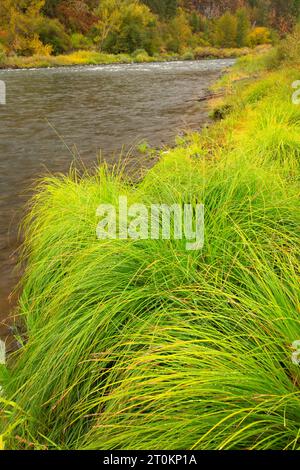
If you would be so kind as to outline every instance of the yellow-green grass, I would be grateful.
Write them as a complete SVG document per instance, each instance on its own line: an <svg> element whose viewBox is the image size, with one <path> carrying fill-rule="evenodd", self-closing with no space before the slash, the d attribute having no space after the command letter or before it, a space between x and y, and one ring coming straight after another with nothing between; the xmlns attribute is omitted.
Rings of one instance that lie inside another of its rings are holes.
<svg viewBox="0 0 300 470"><path fill-rule="evenodd" d="M45 178L39 185L24 226L25 236L24 257L27 263L19 309L27 328L27 337L21 350L10 359L9 371L3 380L5 421L3 431L6 448L111 449L300 449L300 367L292 362L292 343L300 338L299 269L299 154L300 108L292 104L290 82L299 74L297 69L281 69L271 73L260 70L254 81L228 82L226 103L231 107L225 119L199 134L193 134L182 140L176 148L162 154L159 162L140 183L133 185L117 171L111 172L103 167L80 177L73 171L67 176ZM185 241L125 240L99 241L96 237L96 208L101 203L117 203L119 194L128 196L129 203L205 203L205 244L202 251L186 252Z"/></svg>

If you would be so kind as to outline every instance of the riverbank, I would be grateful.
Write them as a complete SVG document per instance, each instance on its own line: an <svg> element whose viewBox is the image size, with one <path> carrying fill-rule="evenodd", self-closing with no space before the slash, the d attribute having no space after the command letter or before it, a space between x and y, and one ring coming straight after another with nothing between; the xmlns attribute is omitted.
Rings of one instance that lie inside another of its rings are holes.
<svg viewBox="0 0 300 470"><path fill-rule="evenodd" d="M147 173L143 181L134 185L117 171L111 173L104 167L80 178L73 170L68 176L45 178L39 187L26 223L25 257L28 263L20 304L20 313L26 322L27 334L23 347L12 361L8 376L3 382L7 403L5 410L9 425L4 427L3 434L7 448L62 449L235 449L299 449L300 400L298 391L300 380L299 365L292 360L293 344L299 337L298 259L299 247L299 202L300 108L292 104L292 83L299 78L300 68L289 64L275 64L273 56L243 58L215 87L225 93L225 98L212 104L212 114L221 119L209 129L178 139L176 148L161 153L159 163ZM114 204L120 195L127 196L129 204L194 204L202 202L205 206L205 243L202 251L186 251L186 240L97 240L95 234L97 222L96 210L100 203Z"/></svg>
<svg viewBox="0 0 300 470"><path fill-rule="evenodd" d="M172 54L168 53L158 55L150 56L144 51L137 51L134 55L124 54L109 54L92 51L81 50L68 54L53 56L42 56L38 55L29 57L14 56L10 57L3 57L0 61L0 69L13 68L19 69L28 68L42 68L68 66L89 65L122 64L139 63L162 62L186 60L220 59L237 58L248 54L253 50L248 48L226 49L222 49L210 47L204 47L193 50L187 51L182 54ZM270 46L262 46L267 48Z"/></svg>
<svg viewBox="0 0 300 470"><path fill-rule="evenodd" d="M0 80L6 81L8 92L6 107L1 107L1 131L2 151L0 155L0 166L7 177L0 182L0 211L3 215L0 231L0 339L6 339L8 351L15 347L7 341L12 337L10 327L18 295L11 294L20 279L16 265L20 236L18 229L36 180L47 172L67 173L71 160L76 168L81 168L80 158L88 168L93 168L101 151L102 158L111 165L120 159L120 153L128 162L127 170L139 175L144 174L154 163L161 148L174 145L177 132L183 133L188 129L199 130L209 121L207 107L203 101L207 94L206 90L216 81L224 69L232 65L235 60L203 60L134 65L70 67L44 69L24 70L20 73L10 70L0 71ZM11 163L16 161L17 154L17 172ZM66 147L59 136L63 136ZM121 87L122 95L117 92Z"/></svg>

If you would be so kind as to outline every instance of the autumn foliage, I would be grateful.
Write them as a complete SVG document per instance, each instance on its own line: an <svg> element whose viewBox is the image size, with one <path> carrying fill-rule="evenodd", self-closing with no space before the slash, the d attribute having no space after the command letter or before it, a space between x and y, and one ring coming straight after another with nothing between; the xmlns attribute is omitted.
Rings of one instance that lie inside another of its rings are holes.
<svg viewBox="0 0 300 470"><path fill-rule="evenodd" d="M223 48L252 47L274 41L279 35L283 35L292 28L300 11L300 6L297 0L224 0L218 1L204 0L38 0L0 0L0 39L1 49L8 56L16 54L22 56L59 54L80 50L88 50L110 53L133 53L137 50L142 50L151 55L167 52L189 54L197 48L210 46Z"/></svg>

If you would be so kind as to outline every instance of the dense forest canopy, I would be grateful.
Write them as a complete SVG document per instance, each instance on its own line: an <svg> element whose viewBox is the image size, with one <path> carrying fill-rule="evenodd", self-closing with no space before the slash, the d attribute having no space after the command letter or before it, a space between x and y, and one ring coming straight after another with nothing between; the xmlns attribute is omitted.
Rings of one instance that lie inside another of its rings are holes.
<svg viewBox="0 0 300 470"><path fill-rule="evenodd" d="M144 50L151 55L165 51L177 52L204 46L227 47L236 47L253 46L271 42L290 31L297 21L300 11L300 0L123 0L0 0L0 52L7 54L29 55L36 54L46 55L63 53L81 49L91 49L113 53L133 53L137 50Z"/></svg>

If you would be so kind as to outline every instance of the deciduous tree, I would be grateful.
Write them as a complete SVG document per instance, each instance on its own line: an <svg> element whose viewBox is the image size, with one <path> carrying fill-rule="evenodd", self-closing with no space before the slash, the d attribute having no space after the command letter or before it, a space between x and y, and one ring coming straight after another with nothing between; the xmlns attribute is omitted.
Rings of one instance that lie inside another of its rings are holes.
<svg viewBox="0 0 300 470"><path fill-rule="evenodd" d="M237 10L237 27L236 42L238 47L242 47L246 46L247 42L247 38L250 31L251 26L249 18L248 11L244 8Z"/></svg>
<svg viewBox="0 0 300 470"><path fill-rule="evenodd" d="M237 18L228 12L227 12L218 20L217 27L217 40L219 45L223 47L236 47L237 43Z"/></svg>

